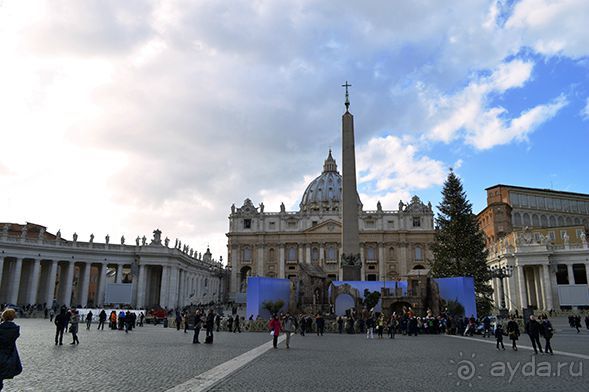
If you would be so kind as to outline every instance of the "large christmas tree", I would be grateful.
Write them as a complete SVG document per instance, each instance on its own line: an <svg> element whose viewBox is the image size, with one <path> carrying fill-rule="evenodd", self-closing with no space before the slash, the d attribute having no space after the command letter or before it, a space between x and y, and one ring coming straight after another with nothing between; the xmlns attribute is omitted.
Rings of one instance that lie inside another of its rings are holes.
<svg viewBox="0 0 589 392"><path fill-rule="evenodd" d="M432 272L435 277L474 276L477 310L479 317L489 314L491 307L491 297L493 290L489 283L490 276L486 265L487 253L484 236L477 222L476 217L472 212L472 206L467 199L460 180L451 170L442 190L443 200L438 206L439 213L436 218L436 232L435 241L432 247L434 258L432 265Z"/></svg>

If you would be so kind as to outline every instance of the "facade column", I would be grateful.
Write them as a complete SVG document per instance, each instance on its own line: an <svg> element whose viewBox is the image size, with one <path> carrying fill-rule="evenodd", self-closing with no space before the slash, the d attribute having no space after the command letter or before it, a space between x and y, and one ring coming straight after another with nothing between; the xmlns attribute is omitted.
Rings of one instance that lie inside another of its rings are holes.
<svg viewBox="0 0 589 392"><path fill-rule="evenodd" d="M523 266L519 265L516 266L516 267L518 279L519 293L520 299L520 306L522 310L528 307L527 299L527 295L526 284L524 277L524 271Z"/></svg>
<svg viewBox="0 0 589 392"><path fill-rule="evenodd" d="M326 257L325 252L325 243L321 242L323 243L320 243L319 252L319 261L318 259L319 265L324 266L325 264Z"/></svg>
<svg viewBox="0 0 589 392"><path fill-rule="evenodd" d="M549 265L543 265L541 266L543 278L543 290L545 299L546 309L549 311L554 309L552 294L552 290L550 278Z"/></svg>
<svg viewBox="0 0 589 392"><path fill-rule="evenodd" d="M70 307L71 305L73 282L75 267L75 262L68 262L68 266L67 273L65 277L65 283L63 303L66 307Z"/></svg>
<svg viewBox="0 0 589 392"><path fill-rule="evenodd" d="M238 248L234 245L231 252L231 263L232 268L231 270L230 287L231 293L235 293L239 292L239 285L240 283L238 277Z"/></svg>
<svg viewBox="0 0 589 392"><path fill-rule="evenodd" d="M304 245L302 244L298 244L298 262L304 262L304 258L303 249Z"/></svg>
<svg viewBox="0 0 589 392"><path fill-rule="evenodd" d="M10 295L9 293L8 303L12 304L17 305L19 291L20 285L20 281L22 270L22 258L16 258L12 275L12 281L10 289Z"/></svg>
<svg viewBox="0 0 589 392"><path fill-rule="evenodd" d="M82 307L86 307L88 302L88 295L90 279L91 265L90 263L84 263L83 273L81 285L80 299L80 303Z"/></svg>
<svg viewBox="0 0 589 392"><path fill-rule="evenodd" d="M279 251L279 278L284 279L285 277L285 248L284 244L280 244Z"/></svg>
<svg viewBox="0 0 589 392"><path fill-rule="evenodd" d="M140 264L139 269L137 283L136 307L140 309L145 307L145 303L146 273L144 264Z"/></svg>
<svg viewBox="0 0 589 392"><path fill-rule="evenodd" d="M122 283L123 279L123 264L118 264L117 267L116 279L116 283Z"/></svg>
<svg viewBox="0 0 589 392"><path fill-rule="evenodd" d="M45 301L48 308L52 307L53 303L55 290L58 261L56 260L52 260L49 270L49 273L47 277L47 283L45 297Z"/></svg>
<svg viewBox="0 0 589 392"><path fill-rule="evenodd" d="M507 302L507 307L510 311L514 311L514 308L517 306L515 300L516 302L516 297L517 297L515 289L515 279L513 276L510 278L506 278L505 280L507 284L507 291L508 295Z"/></svg>
<svg viewBox="0 0 589 392"><path fill-rule="evenodd" d="M185 294L184 296L185 281L184 283L185 271L183 270L179 270L178 277L178 286L177 295L178 305L181 307L185 306Z"/></svg>
<svg viewBox="0 0 589 392"><path fill-rule="evenodd" d="M311 244L306 244L305 247L306 247L305 252L305 261L307 264L311 264Z"/></svg>
<svg viewBox="0 0 589 392"><path fill-rule="evenodd" d="M259 277L265 276L264 273L264 246L262 245L258 245L260 246L256 246L256 251L257 255L256 260L257 272L257 276L261 276Z"/></svg>
<svg viewBox="0 0 589 392"><path fill-rule="evenodd" d="M366 279L366 275L365 277L366 272L365 253L365 248L364 244L361 244L360 247L360 252L361 272L361 281L365 281Z"/></svg>
<svg viewBox="0 0 589 392"><path fill-rule="evenodd" d="M161 281L160 298L160 307L165 308L169 307L168 306L168 300L169 278L170 270L168 266L163 266L162 269Z"/></svg>
<svg viewBox="0 0 589 392"><path fill-rule="evenodd" d="M101 264L98 270L99 271L98 276L98 288L97 293L96 304L98 307L102 307L104 305L107 274L108 267L106 263L101 263Z"/></svg>
<svg viewBox="0 0 589 392"><path fill-rule="evenodd" d="M386 281L386 277L385 264L384 259L385 261L385 255L384 244L379 242L378 247L378 253L379 273L379 280L382 281Z"/></svg>
<svg viewBox="0 0 589 392"><path fill-rule="evenodd" d="M168 295L169 301L169 306L172 308L176 308L178 305L177 299L178 295L177 291L178 289L179 269L176 265L170 268L170 282L169 297Z"/></svg>
<svg viewBox="0 0 589 392"><path fill-rule="evenodd" d="M3 273L4 263L5 257L0 257L0 298L3 298L2 297L2 283ZM0 300L1 302L1 299Z"/></svg>
<svg viewBox="0 0 589 392"><path fill-rule="evenodd" d="M573 265L571 264L567 264L567 271L568 275L569 285L574 285L575 283L574 275L573 270Z"/></svg>
<svg viewBox="0 0 589 392"><path fill-rule="evenodd" d="M28 287L27 303L32 304L37 304L37 293L39 286L39 282L41 266L41 260L33 260L33 267L31 283L29 289Z"/></svg>
<svg viewBox="0 0 589 392"><path fill-rule="evenodd" d="M537 306L538 309L545 309L545 305L540 278L540 272L538 266L534 266L533 269L534 282L536 294Z"/></svg>

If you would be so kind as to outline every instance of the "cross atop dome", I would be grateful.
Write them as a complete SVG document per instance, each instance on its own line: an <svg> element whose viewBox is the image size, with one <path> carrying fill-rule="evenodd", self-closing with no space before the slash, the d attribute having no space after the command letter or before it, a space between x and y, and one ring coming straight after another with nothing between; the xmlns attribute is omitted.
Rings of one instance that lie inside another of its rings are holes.
<svg viewBox="0 0 589 392"><path fill-rule="evenodd" d="M332 156L332 153L330 148L328 156L324 162L323 171L323 173L328 172L337 172L337 166L336 162Z"/></svg>

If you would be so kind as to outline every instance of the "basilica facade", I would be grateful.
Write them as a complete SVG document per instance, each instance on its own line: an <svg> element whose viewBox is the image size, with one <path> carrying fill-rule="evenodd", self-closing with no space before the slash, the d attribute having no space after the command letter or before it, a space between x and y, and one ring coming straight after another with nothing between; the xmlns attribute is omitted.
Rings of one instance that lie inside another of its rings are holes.
<svg viewBox="0 0 589 392"><path fill-rule="evenodd" d="M330 280L342 280L341 256L342 252L341 236L342 228L342 178L330 151L324 163L322 173L308 185L302 196L298 211L287 211L282 203L279 211L271 212L265 211L264 204L255 205L250 199L246 199L241 207L232 206L229 218L228 247L228 263L231 269L230 288L230 299L243 302L249 276L288 278L296 282L306 263L320 267ZM386 210L378 203L375 210L365 210L358 196L357 200L360 237L361 279L370 281L395 279L407 275L409 271L423 269L432 257L430 248L434 240L433 213L431 203L425 204L415 195L407 204L400 202L397 210Z"/></svg>

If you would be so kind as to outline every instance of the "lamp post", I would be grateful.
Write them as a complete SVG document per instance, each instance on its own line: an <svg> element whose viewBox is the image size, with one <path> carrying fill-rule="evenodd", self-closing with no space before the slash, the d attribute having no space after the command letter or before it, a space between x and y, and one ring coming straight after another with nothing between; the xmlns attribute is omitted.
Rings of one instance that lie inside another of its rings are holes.
<svg viewBox="0 0 589 392"><path fill-rule="evenodd" d="M488 269L491 276L491 278L495 278L499 279L500 287L500 317L506 318L508 314L508 311L506 307L505 292L503 279L512 277L513 273L513 266L504 266L500 267L494 266Z"/></svg>

